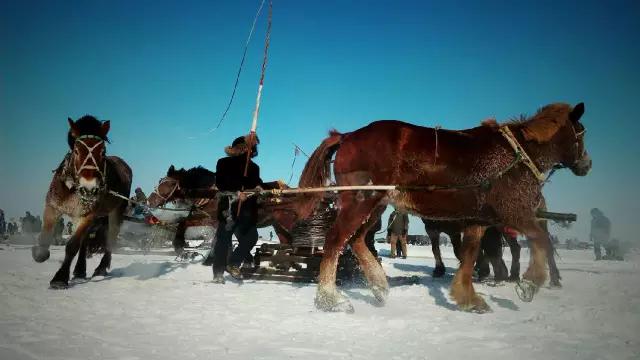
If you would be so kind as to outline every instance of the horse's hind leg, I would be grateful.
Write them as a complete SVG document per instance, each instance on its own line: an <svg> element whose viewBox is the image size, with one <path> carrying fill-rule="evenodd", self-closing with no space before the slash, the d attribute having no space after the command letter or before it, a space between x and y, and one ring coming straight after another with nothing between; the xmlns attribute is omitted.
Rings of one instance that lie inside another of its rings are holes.
<svg viewBox="0 0 640 360"><path fill-rule="evenodd" d="M435 260L435 267L432 273L433 278L441 277L445 274L446 270L445 266L443 262L440 250L440 244L439 240L440 232L433 230L428 230L427 233L430 239L431 243L432 250Z"/></svg>
<svg viewBox="0 0 640 360"><path fill-rule="evenodd" d="M39 263L46 261L50 256L49 248L53 239L53 230L56 223L60 216L60 212L48 205L44 208L43 221L43 227L38 238L37 245L32 246L32 258Z"/></svg>
<svg viewBox="0 0 640 360"><path fill-rule="evenodd" d="M71 263L83 242L86 235L87 231L93 220L93 217L85 217L80 221L75 233L68 242L65 248L65 257L63 263L50 282L50 287L54 289L62 289L68 287L69 275Z"/></svg>
<svg viewBox="0 0 640 360"><path fill-rule="evenodd" d="M466 311L485 312L490 311L489 307L483 299L475 293L472 283L472 275L475 262L480 246L480 240L485 228L478 226L471 226L465 229L461 257L462 255L462 262L460 267L454 277L450 293L452 297L456 302L459 308Z"/></svg>
<svg viewBox="0 0 640 360"><path fill-rule="evenodd" d="M78 255L78 259L77 259L73 274L76 279L86 279L86 261L87 247L88 239L84 239L81 244Z"/></svg>
<svg viewBox="0 0 640 360"><path fill-rule="evenodd" d="M351 239L368 219L372 211L379 201L380 197L365 199L357 202L355 194L345 192L340 195L340 208L335 222L327 235L324 247L324 252L320 267L319 281L318 288L315 300L315 304L318 309L326 311L340 311L353 312L353 308L349 301L342 296L338 291L336 285L336 275L338 260L340 253L347 241Z"/></svg>
<svg viewBox="0 0 640 360"><path fill-rule="evenodd" d="M364 239L370 228L374 226L377 221L384 211L386 207L383 206L376 209L371 215L368 222L361 230L351 245L352 249L358 260L361 268L367 280L367 282L377 301L381 304L385 303L389 292L389 288L386 276L380 264L367 245Z"/></svg>

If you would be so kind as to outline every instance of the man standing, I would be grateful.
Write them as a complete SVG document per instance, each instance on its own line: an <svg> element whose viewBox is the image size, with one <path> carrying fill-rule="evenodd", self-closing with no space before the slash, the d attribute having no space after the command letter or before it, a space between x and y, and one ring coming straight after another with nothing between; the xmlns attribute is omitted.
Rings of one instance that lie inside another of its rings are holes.
<svg viewBox="0 0 640 360"><path fill-rule="evenodd" d="M2 211L4 210L0 209L0 238L4 237L5 233L7 233L7 229L4 212Z"/></svg>
<svg viewBox="0 0 640 360"><path fill-rule="evenodd" d="M596 260L602 260L601 251L601 246L606 247L610 237L611 224L609 219L597 208L592 208L591 213L592 217L590 238L593 243Z"/></svg>
<svg viewBox="0 0 640 360"><path fill-rule="evenodd" d="M279 188L279 183L264 184L261 179L259 166L250 159L258 155L257 145L259 141L255 135L248 135L234 139L232 145L225 148L225 152L228 156L218 160L216 167L216 185L219 191L237 193L237 201L231 201L230 196L224 196L219 199L218 206L218 217L219 223L216 234L216 242L214 248L213 281L217 283L224 283L223 275L225 270L235 279L242 280L240 266L255 245L258 239L257 226L257 197L247 197L240 191L258 188ZM229 258L226 258L234 233L238 240L238 245Z"/></svg>
<svg viewBox="0 0 640 360"><path fill-rule="evenodd" d="M391 214L388 221L388 228L390 237L391 249L391 258L396 258L396 244L399 239L402 250L402 258L406 260L407 254L407 238L409 222L408 214L405 212L397 210L394 210Z"/></svg>

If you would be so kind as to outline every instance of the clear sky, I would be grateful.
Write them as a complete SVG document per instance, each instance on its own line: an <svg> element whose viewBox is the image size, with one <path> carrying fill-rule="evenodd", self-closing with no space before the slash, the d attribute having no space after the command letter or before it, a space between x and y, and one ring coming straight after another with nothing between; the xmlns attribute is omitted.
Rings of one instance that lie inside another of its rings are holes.
<svg viewBox="0 0 640 360"><path fill-rule="evenodd" d="M594 162L592 173L581 179L566 171L558 173L544 189L551 210L578 213L579 221L568 231L561 232L560 237L578 236L585 241L589 231L589 208L599 207L612 219L614 236L635 241L640 209L637 183L640 176L638 106L640 102L640 3L636 1L329 1L274 0L272 40L258 131L262 143L258 159L265 180L290 178L294 141L310 154L331 128L349 132L378 119L398 119L422 125L458 129L472 127L489 117L505 120L552 102L585 102L586 143ZM149 192L171 163L179 167L202 165L212 168L226 145L249 129L261 64L266 18L263 14L250 47L234 105L222 127L209 135L229 100L243 46L259 1L54 1L0 0L0 207L11 217L21 216L26 209L40 215L52 172L66 152L67 119L89 114L112 121L108 152L123 157L134 170L134 184ZM294 186L305 160L299 157L294 168ZM421 223L412 220L411 233L424 233Z"/></svg>

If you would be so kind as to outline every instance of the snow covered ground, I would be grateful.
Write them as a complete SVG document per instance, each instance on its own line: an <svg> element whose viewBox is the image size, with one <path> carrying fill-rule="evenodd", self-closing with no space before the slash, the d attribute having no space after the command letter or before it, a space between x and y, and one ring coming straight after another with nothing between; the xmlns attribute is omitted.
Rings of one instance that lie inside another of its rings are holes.
<svg viewBox="0 0 640 360"><path fill-rule="evenodd" d="M495 312L483 315L460 312L448 298L449 284L456 264L450 247L443 249L448 272L444 280L430 277L434 264L430 248L411 246L407 260L382 258L388 276L415 275L421 277L421 284L393 287L386 307L377 307L366 289L343 289L355 306L356 314L322 313L314 309L315 285L246 281L241 285L228 281L224 286L210 283L211 269L196 263L177 263L168 255L114 255L110 277L92 280L62 291L48 290L48 282L63 259L63 247L53 247L51 259L41 265L32 262L29 246L1 244L0 253L0 359L265 359L458 359L463 357L475 359L640 359L640 256L635 255L625 262L593 261L591 252L560 250L559 266L565 287L560 290L542 288L532 303L521 303L511 285L496 287L480 284L475 285ZM88 274L98 265L99 256L88 260ZM528 264L528 253L523 249L522 269ZM388 244L377 244L383 254L388 253Z"/></svg>

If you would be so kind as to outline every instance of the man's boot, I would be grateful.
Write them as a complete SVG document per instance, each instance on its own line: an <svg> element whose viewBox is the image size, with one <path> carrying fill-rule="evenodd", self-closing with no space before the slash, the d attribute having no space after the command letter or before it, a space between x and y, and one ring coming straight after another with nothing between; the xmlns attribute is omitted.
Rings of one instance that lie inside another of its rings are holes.
<svg viewBox="0 0 640 360"><path fill-rule="evenodd" d="M213 278L212 282L215 284L224 284L225 282L223 274L224 273L214 272Z"/></svg>

